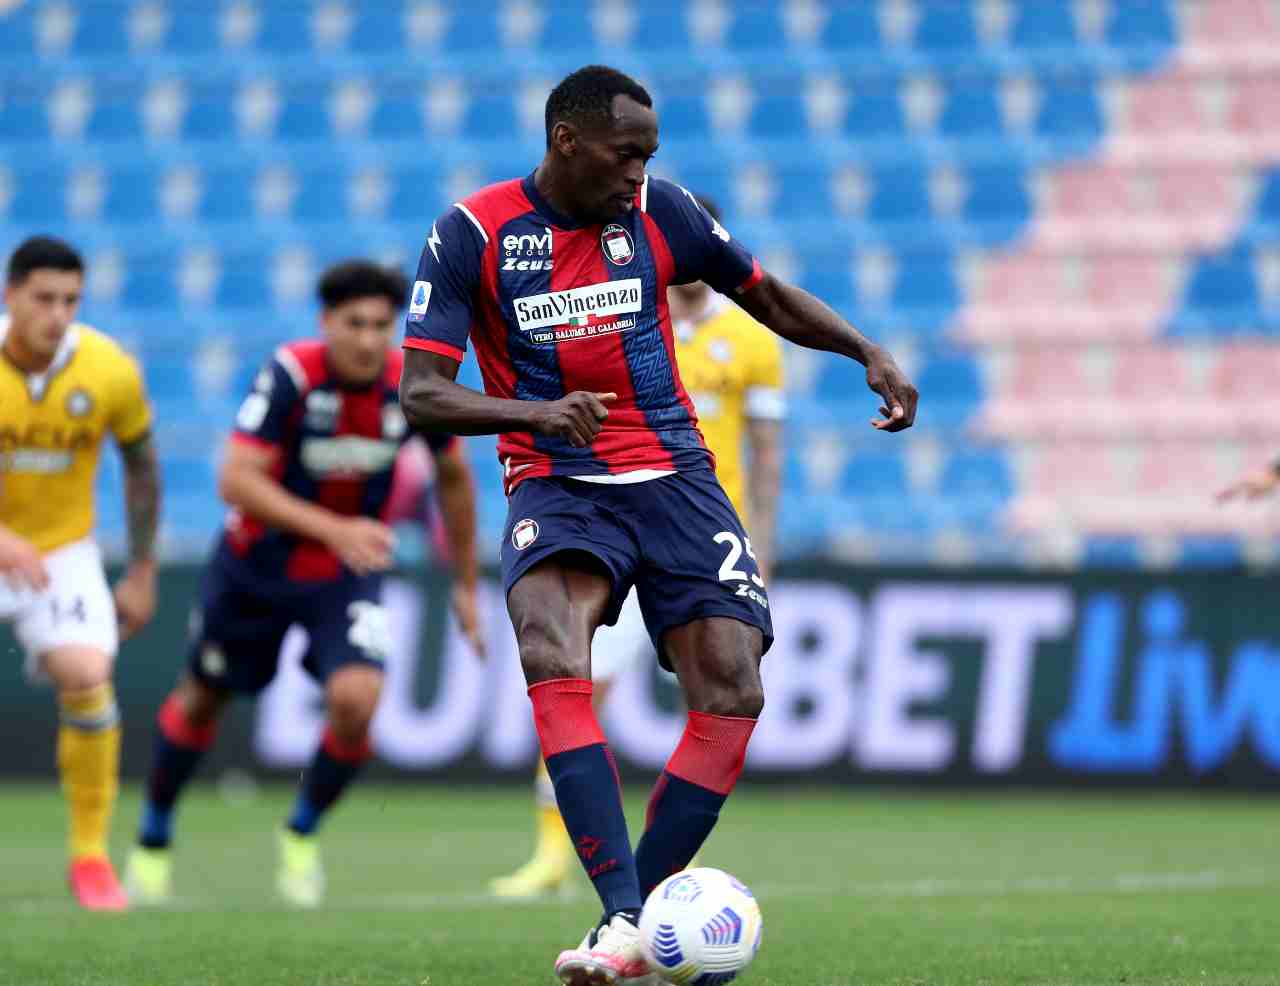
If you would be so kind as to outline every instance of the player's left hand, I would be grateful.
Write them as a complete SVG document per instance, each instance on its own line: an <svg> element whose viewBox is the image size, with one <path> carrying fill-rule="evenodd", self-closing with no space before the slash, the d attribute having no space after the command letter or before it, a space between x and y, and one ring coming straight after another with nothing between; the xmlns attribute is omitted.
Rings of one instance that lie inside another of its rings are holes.
<svg viewBox="0 0 1280 986"><path fill-rule="evenodd" d="M461 630L477 657L483 660L486 656L484 640L480 628L476 583L467 583L459 581L454 584L452 596L452 605Z"/></svg>
<svg viewBox="0 0 1280 986"><path fill-rule="evenodd" d="M115 587L114 594L121 639L128 639L148 624L156 611L156 577L154 561L133 563Z"/></svg>
<svg viewBox="0 0 1280 986"><path fill-rule="evenodd" d="M884 405L879 408L882 419L872 419L871 425L878 430L893 432L904 430L914 423L918 399L918 392L888 352L877 348L868 361L866 367L868 387L882 397Z"/></svg>

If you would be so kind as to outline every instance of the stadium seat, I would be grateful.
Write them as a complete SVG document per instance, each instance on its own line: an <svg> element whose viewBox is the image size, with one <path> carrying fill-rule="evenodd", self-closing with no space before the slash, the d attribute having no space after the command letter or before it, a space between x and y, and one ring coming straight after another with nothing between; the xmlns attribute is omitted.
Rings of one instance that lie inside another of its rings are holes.
<svg viewBox="0 0 1280 986"><path fill-rule="evenodd" d="M1141 2L1124 2L1111 4L1112 15L1106 30L1106 39L1110 45L1120 48L1169 47L1175 40L1175 30L1172 14L1165 0L1141 0Z"/></svg>
<svg viewBox="0 0 1280 986"><path fill-rule="evenodd" d="M945 105L939 121L939 131L948 137L962 138L988 137L1002 133L1004 129L1003 118L996 91L989 81L980 77L958 76L948 81Z"/></svg>
<svg viewBox="0 0 1280 986"><path fill-rule="evenodd" d="M830 5L830 16L822 36L824 44L838 51L853 49L875 49L881 45L881 41L877 11L874 5L859 3L843 3Z"/></svg>
<svg viewBox="0 0 1280 986"><path fill-rule="evenodd" d="M1055 78L1051 76L1042 80L1042 96L1036 129L1041 136L1079 142L1090 142L1097 139L1103 132L1103 117L1092 80L1083 75L1067 75Z"/></svg>
<svg viewBox="0 0 1280 986"><path fill-rule="evenodd" d="M1019 3L1014 6L1009 38L1011 44L1017 47L1035 50L1042 49L1068 49L1077 42L1075 22L1070 3L1065 0L1038 0L1034 2Z"/></svg>

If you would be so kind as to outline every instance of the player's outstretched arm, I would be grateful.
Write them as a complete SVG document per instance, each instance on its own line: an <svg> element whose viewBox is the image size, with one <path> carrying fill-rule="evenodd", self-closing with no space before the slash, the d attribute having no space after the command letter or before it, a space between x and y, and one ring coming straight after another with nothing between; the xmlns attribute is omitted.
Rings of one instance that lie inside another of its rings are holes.
<svg viewBox="0 0 1280 986"><path fill-rule="evenodd" d="M229 444L219 476L219 493L225 502L264 524L327 545L351 571L362 575L391 567L394 535L387 525L368 517L342 515L293 494L274 478L272 471L279 450L233 439Z"/></svg>
<svg viewBox="0 0 1280 986"><path fill-rule="evenodd" d="M1217 492L1218 502L1226 502L1241 497L1251 500L1260 499L1272 493L1280 483L1280 464L1245 474Z"/></svg>
<svg viewBox="0 0 1280 986"><path fill-rule="evenodd" d="M591 444L608 415L606 404L617 397L613 394L596 394L578 391L555 401L525 401L492 397L455 383L459 364L452 358L425 350L410 348L406 350L400 389L401 406L411 428L420 432L444 432L462 435L496 434L506 432L528 432L561 437L579 449Z"/></svg>
<svg viewBox="0 0 1280 986"><path fill-rule="evenodd" d="M871 421L874 427L887 431L899 431L911 426L914 420L919 393L887 351L861 334L827 305L808 292L765 273L761 281L736 298L740 306L757 320L781 337L806 348L837 353L856 360L866 366L868 386L883 398L885 404L879 409L883 419Z"/></svg>
<svg viewBox="0 0 1280 986"><path fill-rule="evenodd" d="M120 446L124 467L125 499L129 544L129 567L115 587L114 594L122 638L126 639L142 629L153 617L156 606L156 572L155 549L160 515L161 487L157 455L154 441L149 432Z"/></svg>
<svg viewBox="0 0 1280 986"><path fill-rule="evenodd" d="M478 566L475 540L476 522L476 502L474 478L461 441L455 440L436 454L438 485L438 500L442 511L454 574L453 607L461 628L477 655L483 657L484 645L478 613L477 589L478 585Z"/></svg>

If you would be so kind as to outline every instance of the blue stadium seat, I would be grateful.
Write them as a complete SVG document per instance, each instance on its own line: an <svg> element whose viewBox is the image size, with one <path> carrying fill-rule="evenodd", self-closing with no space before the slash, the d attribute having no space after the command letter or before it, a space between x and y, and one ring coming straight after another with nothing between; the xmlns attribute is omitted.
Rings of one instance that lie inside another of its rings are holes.
<svg viewBox="0 0 1280 986"><path fill-rule="evenodd" d="M726 33L726 47L734 51L753 52L762 51L775 51L786 38L785 28L781 18L780 4L741 4L729 6L734 16Z"/></svg>
<svg viewBox="0 0 1280 986"><path fill-rule="evenodd" d="M939 131L950 137L963 138L983 137L1001 133L1004 128L996 91L988 80L969 77L959 77L948 84L946 102L939 120Z"/></svg>
<svg viewBox="0 0 1280 986"><path fill-rule="evenodd" d="M927 361L917 375L916 385L918 390L927 397L927 401L947 402L952 405L976 406L982 400L982 387L977 365L973 358L960 354L937 355Z"/></svg>
<svg viewBox="0 0 1280 986"><path fill-rule="evenodd" d="M247 165L243 167L231 166L208 170L204 175L205 191L201 201L200 218L213 222L242 222L256 213L255 188L257 181L257 168Z"/></svg>
<svg viewBox="0 0 1280 986"><path fill-rule="evenodd" d="M966 1L924 5L914 39L915 46L921 49L948 52L971 49L977 44L977 39L972 9Z"/></svg>
<svg viewBox="0 0 1280 986"><path fill-rule="evenodd" d="M13 91L0 93L0 141L11 143L45 140L50 134L47 100L51 86L42 86L34 92L24 91L25 87L13 87Z"/></svg>
<svg viewBox="0 0 1280 986"><path fill-rule="evenodd" d="M16 55L27 56L37 50L37 36L35 28L36 5L31 3L8 5L0 16L0 55ZM1 121L5 113L0 113Z"/></svg>
<svg viewBox="0 0 1280 986"><path fill-rule="evenodd" d="M954 310L959 300L959 288L956 282L951 256L944 253L921 253L901 254L900 259L902 266L893 295L894 305L903 308L911 309Z"/></svg>
<svg viewBox="0 0 1280 986"><path fill-rule="evenodd" d="M838 50L853 49L875 49L881 45L877 6L869 3L840 3L829 5L830 16L823 33L823 44Z"/></svg>
<svg viewBox="0 0 1280 986"><path fill-rule="evenodd" d="M1202 312L1243 313L1258 308L1259 300L1256 279L1248 251L1242 247L1237 247L1224 253L1204 258L1191 274L1185 293L1185 304L1188 308Z"/></svg>
<svg viewBox="0 0 1280 986"><path fill-rule="evenodd" d="M493 139L509 136L515 127L518 114L512 98L514 94L510 86L474 91L465 116L464 132L469 138Z"/></svg>
<svg viewBox="0 0 1280 986"><path fill-rule="evenodd" d="M121 296L122 302L130 307L144 310L169 307L173 305L177 292L174 275L178 265L178 252L171 248L159 248L133 254L128 258L128 270Z"/></svg>
<svg viewBox="0 0 1280 986"><path fill-rule="evenodd" d="M128 34L129 6L123 3L81 3L75 5L77 23L72 49L76 54L83 55L117 54L127 52L130 47Z"/></svg>
<svg viewBox="0 0 1280 986"><path fill-rule="evenodd" d="M1077 44L1075 20L1070 0L1032 0L1016 4L1010 32L1010 42L1017 47L1031 49L1054 48L1067 48Z"/></svg>
<svg viewBox="0 0 1280 986"><path fill-rule="evenodd" d="M689 49L691 42L683 7L666 3L631 4L632 13L635 19L635 28L631 44L638 52L653 53L683 53Z"/></svg>
<svg viewBox="0 0 1280 986"><path fill-rule="evenodd" d="M1101 136L1104 128L1103 116L1092 80L1085 76L1075 75L1058 78L1050 77L1042 80L1041 90L1042 100L1036 127L1038 134L1053 137L1065 137L1092 140Z"/></svg>
<svg viewBox="0 0 1280 986"><path fill-rule="evenodd" d="M765 89L754 103L749 129L753 135L764 138L796 138L807 133L808 129L804 100L802 94L795 92L786 92L779 89Z"/></svg>
<svg viewBox="0 0 1280 986"><path fill-rule="evenodd" d="M774 205L774 213L779 217L807 218L816 215L834 215L835 206L831 199L829 173L826 167L816 162L807 162L800 167L790 168L779 176L779 193Z"/></svg>
<svg viewBox="0 0 1280 986"><path fill-rule="evenodd" d="M302 221L319 221L331 220L337 215L345 215L347 211L350 176L345 167L335 161L315 162L320 166L297 172L299 187L292 214Z"/></svg>
<svg viewBox="0 0 1280 986"><path fill-rule="evenodd" d="M839 486L841 492L852 497L872 499L877 498L894 500L900 503L909 495L909 485L905 463L901 454L896 451L861 449L849 457L842 471Z"/></svg>
<svg viewBox="0 0 1280 986"><path fill-rule="evenodd" d="M1017 165L984 165L969 168L965 177L968 185L963 214L968 222L982 226L988 235L983 237L983 242L992 244L1011 238L1017 234L1031 217L1032 206L1025 172Z"/></svg>
<svg viewBox="0 0 1280 986"><path fill-rule="evenodd" d="M1000 453L972 450L957 452L944 465L940 478L938 491L946 500L939 512L947 521L965 528L988 530L994 521L996 515L1013 495L1014 486L1008 463Z"/></svg>
<svg viewBox="0 0 1280 986"><path fill-rule="evenodd" d="M183 128L183 136L190 140L213 141L225 141L237 137L237 123L235 111L238 81L229 79L225 80L199 80L189 84L187 89L188 109Z"/></svg>
<svg viewBox="0 0 1280 986"><path fill-rule="evenodd" d="M927 221L932 218L927 185L927 176L923 167L914 163L900 163L875 167L869 176L873 184L873 190L866 217L873 223L885 225L894 223Z"/></svg>
<svg viewBox="0 0 1280 986"><path fill-rule="evenodd" d="M170 0L172 11L165 48L170 52L184 55L210 52L218 49L221 43L221 18L224 6L213 3L182 3L178 0Z"/></svg>
<svg viewBox="0 0 1280 986"><path fill-rule="evenodd" d="M429 131L429 125L424 115L422 105L426 93L421 85L380 86L378 100L370 122L370 136L376 139L422 139Z"/></svg>
<svg viewBox="0 0 1280 986"><path fill-rule="evenodd" d="M9 206L9 217L15 224L33 226L44 226L63 220L66 216L66 185L68 173L66 168L58 163L42 161L38 166L15 171L13 175L15 187L13 198Z"/></svg>
<svg viewBox="0 0 1280 986"><path fill-rule="evenodd" d="M662 139L683 138L704 138L710 128L710 119L706 106L704 81L694 78L680 79L677 85L665 81L655 95L660 115L661 133Z"/></svg>
<svg viewBox="0 0 1280 986"><path fill-rule="evenodd" d="M294 55L314 50L312 32L312 14L316 4L286 4L261 2L257 4L259 18L259 27L256 46L258 50L278 54ZM353 10L359 6L354 0L349 0L349 8Z"/></svg>
<svg viewBox="0 0 1280 986"><path fill-rule="evenodd" d="M1137 538L1132 536L1096 536L1086 539L1083 554L1083 561L1086 566L1107 568L1132 569L1141 567L1141 555Z"/></svg>
<svg viewBox="0 0 1280 986"><path fill-rule="evenodd" d="M854 75L847 80L847 88L852 97L850 109L846 124L846 130L849 136L858 139L877 139L900 136L906 130L900 100L897 80L886 76L873 76L861 77Z"/></svg>
<svg viewBox="0 0 1280 986"><path fill-rule="evenodd" d="M310 84L296 83L289 85L280 84L280 95L283 103L278 124L278 133L281 138L297 140L320 140L334 137L328 111L329 99L332 94L331 87L320 88Z"/></svg>
<svg viewBox="0 0 1280 986"><path fill-rule="evenodd" d="M351 7L355 20L349 40L350 49L357 52L378 55L382 55L408 47L409 38L405 23L406 5L388 0L374 4L352 2Z"/></svg>
<svg viewBox="0 0 1280 986"><path fill-rule="evenodd" d="M1112 4L1112 15L1107 27L1107 40L1113 46L1123 48L1145 47L1150 46L1167 47L1176 42L1176 33L1172 13L1164 0L1130 0Z"/></svg>
<svg viewBox="0 0 1280 986"><path fill-rule="evenodd" d="M1238 538L1226 536L1199 536L1180 539L1180 566L1191 568L1229 568L1243 565L1245 561L1242 542Z"/></svg>
<svg viewBox="0 0 1280 986"><path fill-rule="evenodd" d="M1263 183L1256 202L1255 211L1257 221L1268 226L1275 226L1280 225L1280 169L1271 169L1263 173Z"/></svg>
<svg viewBox="0 0 1280 986"><path fill-rule="evenodd" d="M152 167L140 165L126 168L120 167L111 170L108 179L108 191L103 212L105 219L120 222L137 222L149 219L159 214L157 197L160 190L161 175Z"/></svg>

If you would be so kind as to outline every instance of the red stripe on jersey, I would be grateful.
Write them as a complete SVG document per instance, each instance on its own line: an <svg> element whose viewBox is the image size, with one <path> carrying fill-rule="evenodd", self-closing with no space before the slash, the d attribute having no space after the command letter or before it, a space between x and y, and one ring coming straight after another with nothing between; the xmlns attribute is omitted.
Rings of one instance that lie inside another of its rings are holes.
<svg viewBox="0 0 1280 986"><path fill-rule="evenodd" d="M463 350L440 341L412 338L405 338L402 347L430 352L450 358L460 363L464 361L465 355Z"/></svg>
<svg viewBox="0 0 1280 986"><path fill-rule="evenodd" d="M313 340L309 339L288 343L283 348L292 355L306 376L309 387L314 389L324 383L328 379L327 345L323 340Z"/></svg>
<svg viewBox="0 0 1280 986"><path fill-rule="evenodd" d="M746 280L735 289L736 293L741 294L749 290L761 282L763 278L763 271L758 259L753 256L753 270Z"/></svg>
<svg viewBox="0 0 1280 986"><path fill-rule="evenodd" d="M383 382L374 385L359 391L341 391L341 409L335 432L338 437L352 435L373 438L382 437ZM317 541L305 540L300 542L290 557L286 572L290 578L301 580L325 580L335 578L340 574L340 563L327 546ZM367 477L347 477L339 476L318 481L314 503L343 516L360 515Z"/></svg>
<svg viewBox="0 0 1280 986"><path fill-rule="evenodd" d="M383 377L384 386L393 390L398 390L403 369L404 356L402 350L388 348L386 352L386 362Z"/></svg>
<svg viewBox="0 0 1280 986"><path fill-rule="evenodd" d="M646 232L657 270L658 290L657 294L658 322L673 372L677 398L686 411L703 446L707 447L701 431L697 426L697 412L682 381L676 356L674 332L670 316L666 289L674 276L675 266L674 259L663 233L653 218L646 212L642 217L644 221ZM714 454L707 448L713 470L715 465Z"/></svg>
<svg viewBox="0 0 1280 986"><path fill-rule="evenodd" d="M279 444L269 441L258 436L239 431L235 431L231 433L229 440L234 443L262 449L277 450L280 448Z"/></svg>

